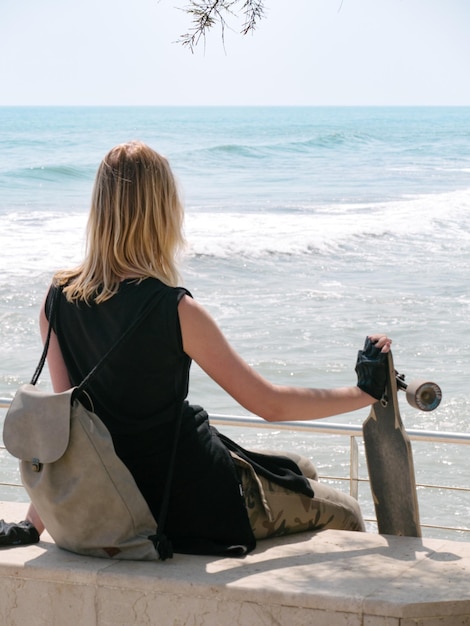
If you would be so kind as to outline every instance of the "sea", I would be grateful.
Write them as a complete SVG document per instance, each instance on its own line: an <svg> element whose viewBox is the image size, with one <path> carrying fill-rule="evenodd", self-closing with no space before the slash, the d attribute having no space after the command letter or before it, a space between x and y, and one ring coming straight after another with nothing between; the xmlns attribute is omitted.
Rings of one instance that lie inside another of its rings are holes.
<svg viewBox="0 0 470 626"><path fill-rule="evenodd" d="M436 411L423 413L409 406L401 392L400 409L405 428L470 433L470 107L0 107L0 398L11 398L19 384L30 381L41 351L37 317L54 270L76 265L84 255L86 222L94 176L101 159L113 145L137 138L167 156L175 173L186 210L185 231L188 247L181 261L182 283L210 311L233 346L255 369L275 383L314 387L331 387L355 384L355 360L367 334L382 331L392 337L395 367L410 382L416 378L435 381L442 389L443 399ZM452 492L418 487L422 523L470 527L470 494L458 489L470 487L468 446L415 443L413 449L418 484L445 484L457 488ZM247 447L295 450L311 458L332 483L346 491L348 486L336 478L348 473L348 438L277 429L220 428ZM247 414L194 364L189 399L204 406L210 414ZM0 481L19 481L16 461L0 449ZM373 505L367 481L360 483L359 500L366 517L373 517ZM368 408L324 421L360 425L367 418ZM468 540L469 535L425 528L422 535ZM23 490L2 486L0 500L26 500ZM363 447L360 441L360 476L368 478ZM39 383L46 389L51 383L46 369Z"/></svg>

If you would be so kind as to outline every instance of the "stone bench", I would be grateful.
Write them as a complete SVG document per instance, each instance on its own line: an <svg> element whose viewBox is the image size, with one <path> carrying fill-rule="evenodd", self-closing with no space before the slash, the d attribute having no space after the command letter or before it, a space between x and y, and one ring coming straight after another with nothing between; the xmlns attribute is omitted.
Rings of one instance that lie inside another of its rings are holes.
<svg viewBox="0 0 470 626"><path fill-rule="evenodd" d="M242 559L179 555L165 562L112 561L80 556L58 549L47 535L36 545L0 549L0 624L7 626L43 625L52 626L131 626L135 625L182 626L285 626L470 626L470 543L431 539L406 538L327 530L314 535L304 534L260 542L255 552ZM3 502L0 506L0 517L11 521L25 519L26 504Z"/></svg>

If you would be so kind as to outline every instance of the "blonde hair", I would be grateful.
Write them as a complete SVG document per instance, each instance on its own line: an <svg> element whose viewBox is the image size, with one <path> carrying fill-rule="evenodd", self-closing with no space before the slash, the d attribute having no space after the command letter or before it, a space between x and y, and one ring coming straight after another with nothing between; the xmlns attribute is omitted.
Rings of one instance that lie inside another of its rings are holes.
<svg viewBox="0 0 470 626"><path fill-rule="evenodd" d="M87 229L87 248L84 261L75 269L58 271L54 277L55 283L65 285L64 291L69 301L94 299L97 303L107 300L116 293L123 278L134 278L141 280L154 276L170 286L176 286L180 277L176 265L177 254L185 243L182 230L184 213L173 174L167 160L142 142L134 141L114 147L101 162L96 175Z"/></svg>

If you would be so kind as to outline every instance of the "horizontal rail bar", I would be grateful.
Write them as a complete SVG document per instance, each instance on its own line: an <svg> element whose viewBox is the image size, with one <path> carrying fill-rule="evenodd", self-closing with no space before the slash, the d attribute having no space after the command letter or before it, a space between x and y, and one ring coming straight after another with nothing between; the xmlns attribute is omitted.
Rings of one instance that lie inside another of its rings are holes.
<svg viewBox="0 0 470 626"><path fill-rule="evenodd" d="M252 416L238 416L222 414L210 414L211 423L220 425L265 428L279 430L306 431L313 431L318 433L340 435L351 437L362 437L362 425L357 425L328 422L322 420L308 421L268 422L260 417ZM407 433L410 439L417 441L447 443L454 444L465 444L470 445L470 433L465 433L438 431L433 431L417 429L407 429ZM11 402L10 398L0 398L0 408L8 408Z"/></svg>
<svg viewBox="0 0 470 626"><path fill-rule="evenodd" d="M211 414L210 419L212 424L240 426L275 429L302 431L313 431L325 434L329 434L342 435L351 437L362 437L362 425L343 424L323 421L314 421L268 422L256 416L236 416L220 414ZM456 444L470 444L470 433L465 433L438 431L434 431L415 429L407 429L407 433L410 439L417 441L436 442Z"/></svg>
<svg viewBox="0 0 470 626"><path fill-rule="evenodd" d="M279 430L306 431L313 431L325 434L343 435L350 437L362 437L362 425L357 425L328 422L322 420L308 421L269 422L259 417L251 415L245 416L238 416L222 414L210 414L211 423L229 426L239 426L274 429ZM456 444L466 444L470 445L470 433L465 433L438 431L433 431L417 429L407 429L407 433L410 439L417 441L436 442ZM10 398L0 398L0 408L8 408L11 402Z"/></svg>

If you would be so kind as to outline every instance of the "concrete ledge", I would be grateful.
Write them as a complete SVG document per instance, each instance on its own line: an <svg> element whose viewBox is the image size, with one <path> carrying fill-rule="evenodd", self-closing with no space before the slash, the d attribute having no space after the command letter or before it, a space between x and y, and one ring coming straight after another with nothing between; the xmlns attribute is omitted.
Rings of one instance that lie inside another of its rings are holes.
<svg viewBox="0 0 470 626"><path fill-rule="evenodd" d="M111 561L78 556L57 548L47 536L38 545L0 549L0 623L9 626L39 625L128 626L134 625L183 626L266 626L270 625L303 626L310 624L317 626L470 626L470 544L440 540L404 538L338 531L323 531L315 535L305 534L260 542L256 551L243 559L232 559L179 555L164 563ZM11 521L24 519L26 504L0 503L0 517Z"/></svg>

